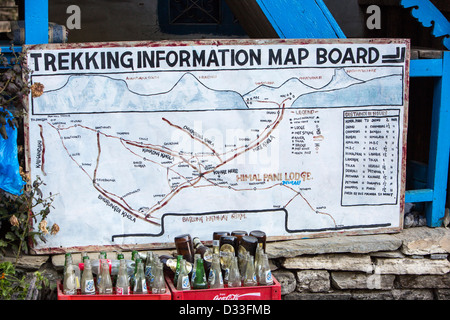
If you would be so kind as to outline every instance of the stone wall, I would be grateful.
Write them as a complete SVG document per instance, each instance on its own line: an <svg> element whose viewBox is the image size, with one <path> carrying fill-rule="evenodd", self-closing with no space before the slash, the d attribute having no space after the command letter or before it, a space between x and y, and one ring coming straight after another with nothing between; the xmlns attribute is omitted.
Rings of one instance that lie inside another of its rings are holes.
<svg viewBox="0 0 450 320"><path fill-rule="evenodd" d="M450 299L450 263L448 257L450 250L450 229L421 227L406 229L399 234L354 236L337 236L329 238L298 240L270 243L266 248L275 269L273 272L277 280L282 284L282 300L364 300L368 299L387 300L423 300Z"/></svg>
<svg viewBox="0 0 450 320"><path fill-rule="evenodd" d="M281 241L267 243L267 250L275 277L280 282L283 300L332 300L351 299L362 300L366 299L389 300L450 300L450 264L449 260L450 244L450 229L420 227L406 229L402 233L356 236L336 236L327 238ZM17 266L31 273L38 269L55 284L57 279L61 279L64 262L64 254L49 256L22 256ZM57 299L54 291L41 295L41 299ZM166 250L157 252L161 254L172 254L175 250ZM81 254L73 254L74 262L79 262ZM130 252L125 252L125 258L130 260ZM99 253L89 253L94 260Z"/></svg>

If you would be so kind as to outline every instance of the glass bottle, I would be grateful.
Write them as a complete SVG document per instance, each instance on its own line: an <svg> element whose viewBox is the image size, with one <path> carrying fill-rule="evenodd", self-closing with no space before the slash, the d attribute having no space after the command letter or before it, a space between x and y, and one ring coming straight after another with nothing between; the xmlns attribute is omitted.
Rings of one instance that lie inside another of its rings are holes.
<svg viewBox="0 0 450 320"><path fill-rule="evenodd" d="M260 285L273 285L273 279L271 271L268 260L268 258L267 254L263 253L262 256L262 261L260 274L260 278L258 281Z"/></svg>
<svg viewBox="0 0 450 320"><path fill-rule="evenodd" d="M254 260L253 256L249 255L248 256L243 281L243 286L247 287L248 286L257 286L257 282L254 265Z"/></svg>
<svg viewBox="0 0 450 320"><path fill-rule="evenodd" d="M241 287L242 284L241 279L241 275L239 271L238 264L238 259L235 255L235 257L233 257L229 273L228 283L228 287Z"/></svg>
<svg viewBox="0 0 450 320"><path fill-rule="evenodd" d="M145 271L144 269L145 277L151 288L150 282L151 283L152 274L153 258L153 252L149 251L147 253L145 265Z"/></svg>
<svg viewBox="0 0 450 320"><path fill-rule="evenodd" d="M224 287L222 274L221 270L219 257L217 254L213 254L213 258L211 267L208 278L208 284L210 288L222 288Z"/></svg>
<svg viewBox="0 0 450 320"><path fill-rule="evenodd" d="M71 263L67 263L66 268L65 266L63 285L63 290L65 295L73 295L77 294L76 289L75 272Z"/></svg>
<svg viewBox="0 0 450 320"><path fill-rule="evenodd" d="M178 255L182 255L185 260L191 263L195 262L194 261L194 249L192 240L190 235L188 234L184 234L182 235L176 236L174 240Z"/></svg>
<svg viewBox="0 0 450 320"><path fill-rule="evenodd" d="M246 251L250 253L250 255L254 256L256 251L256 248L258 244L258 240L256 237L252 236L243 236L240 243L239 250L240 252Z"/></svg>
<svg viewBox="0 0 450 320"><path fill-rule="evenodd" d="M201 255L197 253L195 254L194 255L194 263L191 275L191 283L194 283L196 274L197 262L198 259L201 258Z"/></svg>
<svg viewBox="0 0 450 320"><path fill-rule="evenodd" d="M174 277L174 284L175 286L178 282L178 278L181 270L181 261L183 260L183 256L181 255L177 255L177 259L175 272Z"/></svg>
<svg viewBox="0 0 450 320"><path fill-rule="evenodd" d="M152 268L154 277L152 288L152 293L155 294L164 294L166 291L165 283L164 279L163 270L163 266L162 262L157 261L153 266Z"/></svg>
<svg viewBox="0 0 450 320"><path fill-rule="evenodd" d="M80 289L80 285L81 273L79 266L73 263L73 258L71 254L72 253L66 253L65 256L65 270L67 265L72 265L75 277L75 285L77 290Z"/></svg>
<svg viewBox="0 0 450 320"><path fill-rule="evenodd" d="M189 278L189 274L186 267L186 261L185 259L181 259L180 264L180 270L177 282L177 290L190 290L191 288Z"/></svg>
<svg viewBox="0 0 450 320"><path fill-rule="evenodd" d="M139 254L137 250L132 250L131 259L131 260L135 261L138 257L139 259Z"/></svg>
<svg viewBox="0 0 450 320"><path fill-rule="evenodd" d="M238 230L234 231L233 232L232 230L231 235L237 237L238 241L238 248L240 244L240 242L243 236L247 236L249 234L246 231Z"/></svg>
<svg viewBox="0 0 450 320"><path fill-rule="evenodd" d="M136 294L147 294L148 292L145 276L144 271L144 265L141 259L137 259L137 270L133 289L133 293Z"/></svg>
<svg viewBox="0 0 450 320"><path fill-rule="evenodd" d="M159 255L155 253L152 254L151 270L151 274L149 278L148 279L148 285L151 289L153 287L155 278L155 271L160 262L162 268L162 264L159 259ZM164 278L164 275L163 276Z"/></svg>
<svg viewBox="0 0 450 320"><path fill-rule="evenodd" d="M126 295L130 294L130 288L129 279L127 271L127 267L126 260L121 258L120 262L118 274L116 282L116 294L121 295Z"/></svg>
<svg viewBox="0 0 450 320"><path fill-rule="evenodd" d="M223 236L229 236L230 234L229 232L221 231L217 231L213 233L213 253L219 254L220 248L220 238Z"/></svg>
<svg viewBox="0 0 450 320"><path fill-rule="evenodd" d="M208 289L208 283L206 279L205 269L203 264L203 260L200 256L196 261L196 269L195 273L196 275L193 281L192 280L192 285L194 289Z"/></svg>
<svg viewBox="0 0 450 320"><path fill-rule="evenodd" d="M255 256L255 272L258 283L260 282L260 278L261 274L263 260L262 256L264 253L262 247L263 246L257 246Z"/></svg>
<svg viewBox="0 0 450 320"><path fill-rule="evenodd" d="M92 271L91 263L88 257L84 262L84 269L81 280L81 293L90 295L91 294L95 294L95 286Z"/></svg>
<svg viewBox="0 0 450 320"><path fill-rule="evenodd" d="M101 262L101 279L98 285L98 288L99 294L112 294L113 289L111 277L109 271L109 264L104 260L106 259L102 259Z"/></svg>
<svg viewBox="0 0 450 320"><path fill-rule="evenodd" d="M213 251L208 247L202 243L198 237L196 237L193 239L195 254L200 254L202 259L203 259L205 271L208 273L211 266L212 258Z"/></svg>
<svg viewBox="0 0 450 320"><path fill-rule="evenodd" d="M258 245L263 248L264 254L266 251L266 233L262 231L258 230L255 230L250 232L250 236L254 236L258 241Z"/></svg>
<svg viewBox="0 0 450 320"><path fill-rule="evenodd" d="M81 256L82 258L81 257L81 262L84 263L85 261L85 259L89 259L89 257L87 253L88 252L82 252Z"/></svg>
<svg viewBox="0 0 450 320"><path fill-rule="evenodd" d="M219 254L220 258L220 262L223 275L224 284L227 284L232 258L235 256L238 249L238 241L237 237L233 236L228 236L224 235L226 236L221 236L219 244L220 248Z"/></svg>

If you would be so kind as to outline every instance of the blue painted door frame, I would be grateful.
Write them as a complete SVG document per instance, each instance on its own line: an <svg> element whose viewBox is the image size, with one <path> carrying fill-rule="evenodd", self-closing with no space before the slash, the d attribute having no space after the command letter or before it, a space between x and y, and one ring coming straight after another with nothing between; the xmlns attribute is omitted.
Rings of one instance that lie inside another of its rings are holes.
<svg viewBox="0 0 450 320"><path fill-rule="evenodd" d="M433 102L432 121L430 140L430 145L428 167L427 172L427 187L424 189L407 191L405 195L405 202L416 203L426 202L426 211L427 225L431 227L437 227L441 226L445 211L450 149L450 52L445 51L443 55L442 59L433 59L411 60L410 77L426 77L434 79L435 83Z"/></svg>

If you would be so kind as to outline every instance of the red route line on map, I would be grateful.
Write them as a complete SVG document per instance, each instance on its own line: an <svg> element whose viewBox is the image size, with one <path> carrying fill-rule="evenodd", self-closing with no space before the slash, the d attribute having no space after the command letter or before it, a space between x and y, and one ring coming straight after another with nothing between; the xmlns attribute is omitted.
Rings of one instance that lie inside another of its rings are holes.
<svg viewBox="0 0 450 320"><path fill-rule="evenodd" d="M193 156L188 160L181 155L166 147L157 145L140 143L115 136L106 134L94 129L78 124L64 128L57 128L51 124L48 124L56 129L61 138L63 140L59 131L69 129L75 127L80 127L97 133L97 141L98 153L96 167L94 171L93 186L106 197L136 217L155 224L159 224L148 219L152 218L151 214L159 210L169 203L170 200L183 189L191 187L195 188L210 187L216 187L225 188L236 191L248 191L255 190L255 188L236 188L229 186L221 186L209 180L205 176L215 171L220 167L258 146L263 141L268 138L280 123L283 118L285 110L285 101L292 98L287 98L280 103L269 101L258 101L262 103L273 103L279 106L279 111L277 117L272 125L268 125L259 136L246 146L241 146L220 154L220 155L204 141L194 136L188 131L164 118L161 119L171 126L189 135L193 139L205 145L213 153L209 156L215 156L222 162L213 168L202 173L200 167L202 164L198 160L197 156ZM101 150L100 139L100 134L109 138L119 139L124 148L133 154L145 160L161 166L167 169L167 181L170 187L169 177L168 175L170 170L186 181L173 189L161 200L150 208L145 215L145 218L136 213L134 209L121 197L109 192L102 188L95 182L97 169L98 169ZM146 148L164 153L177 158L181 159L181 161L169 167L163 165L138 154L126 147L124 143L135 147ZM267 190L277 186L283 186L296 193L283 207L285 208L299 195L315 213L329 216L336 226L335 221L331 215L327 213L315 210L303 195L289 186L277 183L270 186L261 188L256 188L256 190ZM184 162L199 173L198 177L190 180L185 177L172 168ZM62 142L65 149L71 159L90 177L88 173L84 170L70 154L63 142ZM234 155L223 161L220 156L224 156L235 151ZM207 180L210 185L196 185L203 179ZM197 158L198 167L192 165L191 160ZM118 198L123 204L112 198L113 197ZM238 152L237 151L243 149L245 150ZM268 132L264 135L267 130Z"/></svg>

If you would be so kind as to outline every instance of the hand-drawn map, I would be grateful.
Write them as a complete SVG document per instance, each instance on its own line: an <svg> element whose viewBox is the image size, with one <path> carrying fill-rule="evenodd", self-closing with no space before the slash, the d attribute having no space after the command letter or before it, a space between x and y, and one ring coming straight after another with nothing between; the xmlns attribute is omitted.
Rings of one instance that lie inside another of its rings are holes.
<svg viewBox="0 0 450 320"><path fill-rule="evenodd" d="M263 230L272 239L304 238L337 233L350 234L392 232L401 229L404 197L404 175L409 63L409 42L405 40L226 40L222 41L205 41L52 45L29 46L27 52L32 84L43 85L43 94L30 96L29 139L29 164L32 177L40 176L46 184L44 192L57 194L49 219L60 225L60 233L33 248L38 252L60 248L142 245L171 243L176 235L188 233L208 242L216 230Z"/></svg>

